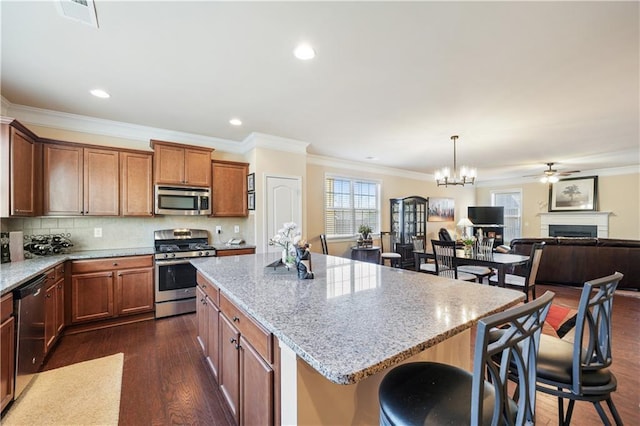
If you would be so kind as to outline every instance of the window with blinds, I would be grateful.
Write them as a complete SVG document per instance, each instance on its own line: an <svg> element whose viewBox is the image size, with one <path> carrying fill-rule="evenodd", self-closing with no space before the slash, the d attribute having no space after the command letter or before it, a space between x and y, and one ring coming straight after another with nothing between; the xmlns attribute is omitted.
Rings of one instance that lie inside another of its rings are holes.
<svg viewBox="0 0 640 426"><path fill-rule="evenodd" d="M504 223L505 227L503 236L505 244L509 244L511 240L522 237L522 194L521 190L506 190L504 191L492 191L492 206L504 206Z"/></svg>
<svg viewBox="0 0 640 426"><path fill-rule="evenodd" d="M380 202L379 198L380 186L378 182L359 179L330 176L325 176L325 233L329 236L352 236L357 233L360 225L368 225L375 233L379 232L380 212Z"/></svg>

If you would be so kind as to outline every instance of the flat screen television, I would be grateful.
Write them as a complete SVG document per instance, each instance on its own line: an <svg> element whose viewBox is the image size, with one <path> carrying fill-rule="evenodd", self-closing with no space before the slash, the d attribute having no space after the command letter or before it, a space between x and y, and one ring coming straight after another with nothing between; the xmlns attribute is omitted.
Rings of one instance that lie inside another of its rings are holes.
<svg viewBox="0 0 640 426"><path fill-rule="evenodd" d="M504 207L478 206L468 206L468 217L471 222L475 225L504 225Z"/></svg>

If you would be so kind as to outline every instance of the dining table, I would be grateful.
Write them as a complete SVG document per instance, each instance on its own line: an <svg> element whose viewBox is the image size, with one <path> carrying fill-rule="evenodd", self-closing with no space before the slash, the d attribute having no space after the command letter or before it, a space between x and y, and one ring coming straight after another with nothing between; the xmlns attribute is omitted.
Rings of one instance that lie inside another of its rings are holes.
<svg viewBox="0 0 640 426"><path fill-rule="evenodd" d="M494 252L484 255L478 253L474 251L470 254L465 254L463 250L456 250L456 258L458 266L463 265L473 265L489 267L497 270L498 280L497 285L501 287L505 287L505 278L507 270L516 266L525 264L529 261L529 256L515 254ZM434 259L434 253L426 250L414 250L415 267L418 272L422 259Z"/></svg>

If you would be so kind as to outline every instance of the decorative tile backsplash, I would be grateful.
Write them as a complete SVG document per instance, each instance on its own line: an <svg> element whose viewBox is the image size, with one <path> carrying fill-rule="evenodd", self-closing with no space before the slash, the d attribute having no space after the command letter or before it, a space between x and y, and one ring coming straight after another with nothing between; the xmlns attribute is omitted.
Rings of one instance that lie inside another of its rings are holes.
<svg viewBox="0 0 640 426"><path fill-rule="evenodd" d="M222 243L232 238L241 238L252 244L254 240L253 232L247 232L253 220L253 216L246 218L215 218L196 216L159 216L151 218L104 217L52 218L48 217L26 218L2 218L1 223L2 232L21 231L26 235L70 234L70 238L73 242L73 251L115 248L126 248L153 247L153 231L162 229L187 228L205 229L209 231L209 238L212 243ZM222 234L215 234L215 226L222 226ZM239 233L233 233L235 224L241 228ZM98 233L103 236L97 238Z"/></svg>

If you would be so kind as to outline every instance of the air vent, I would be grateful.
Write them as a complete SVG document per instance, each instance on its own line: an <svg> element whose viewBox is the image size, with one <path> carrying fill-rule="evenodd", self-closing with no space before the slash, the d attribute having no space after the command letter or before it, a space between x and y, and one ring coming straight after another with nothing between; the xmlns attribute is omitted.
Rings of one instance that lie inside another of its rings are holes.
<svg viewBox="0 0 640 426"><path fill-rule="evenodd" d="M56 3L57 8L60 15L67 18L84 23L93 27L98 28L97 17L93 0L58 0Z"/></svg>

